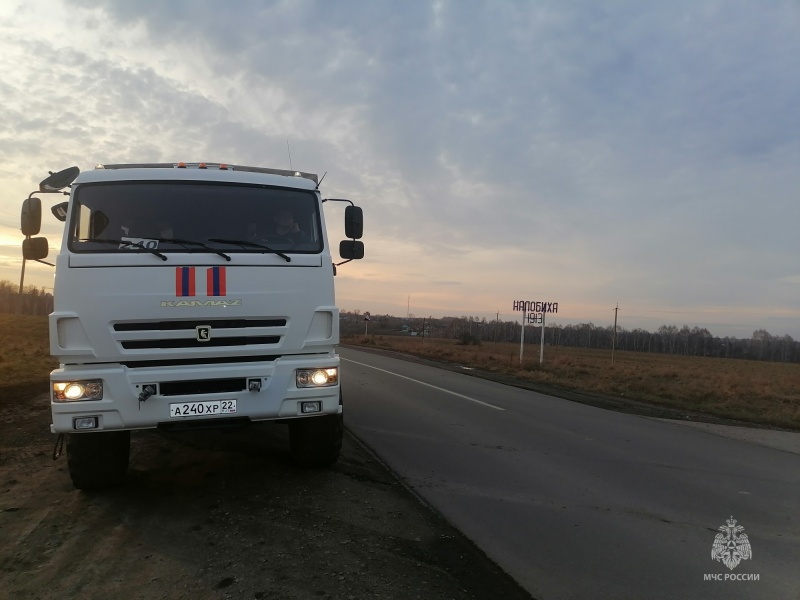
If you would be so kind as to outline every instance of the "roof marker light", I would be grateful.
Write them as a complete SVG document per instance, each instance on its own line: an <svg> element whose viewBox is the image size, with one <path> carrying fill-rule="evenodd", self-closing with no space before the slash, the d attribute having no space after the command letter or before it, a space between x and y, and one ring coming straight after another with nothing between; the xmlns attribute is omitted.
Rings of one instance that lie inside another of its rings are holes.
<svg viewBox="0 0 800 600"><path fill-rule="evenodd" d="M178 162L177 164L177 168L186 168L186 163L184 162Z"/></svg>
<svg viewBox="0 0 800 600"><path fill-rule="evenodd" d="M219 170L228 170L228 165L224 163L221 163L219 166Z"/></svg>
<svg viewBox="0 0 800 600"><path fill-rule="evenodd" d="M198 164L198 168L201 169L207 169L207 167L206 163L202 162Z"/></svg>

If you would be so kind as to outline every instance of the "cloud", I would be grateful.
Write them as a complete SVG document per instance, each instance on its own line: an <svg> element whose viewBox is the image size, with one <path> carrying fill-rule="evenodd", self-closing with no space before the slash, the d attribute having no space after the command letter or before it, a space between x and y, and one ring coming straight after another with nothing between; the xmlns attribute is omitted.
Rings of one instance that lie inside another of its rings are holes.
<svg viewBox="0 0 800 600"><path fill-rule="evenodd" d="M0 125L0 154L4 178L21 173L34 184L45 171L82 161L107 162L209 160L288 167L288 139L294 168L328 173L322 190L332 197L350 196L366 208L368 261L348 268L380 275L369 292L358 275L341 277L339 297L401 297L417 289L440 305L447 301L434 295L446 287L460 288L458 298L475 306L515 297L524 288L561 296L563 306L604 306L618 302L693 310L738 299L745 305L797 306L786 278L795 277L800 206L796 204L800 81L788 75L800 51L796 28L799 8L789 0L760 5L712 0L638 4L581 2L503 3L440 1L430 3L275 1L237 1L224 6L205 0L162 2L74 0L45 7L27 3L8 13L0 65L6 75L0 86L7 117ZM71 36L59 36L54 24L69 19ZM329 222L338 228L340 215L334 207ZM414 276L419 265L434 275Z"/></svg>

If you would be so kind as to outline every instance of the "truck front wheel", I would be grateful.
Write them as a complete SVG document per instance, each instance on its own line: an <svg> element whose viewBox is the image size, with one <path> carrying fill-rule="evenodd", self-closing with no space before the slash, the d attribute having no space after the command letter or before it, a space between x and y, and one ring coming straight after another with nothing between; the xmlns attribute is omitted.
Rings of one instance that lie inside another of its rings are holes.
<svg viewBox="0 0 800 600"><path fill-rule="evenodd" d="M289 423L289 429L291 453L295 462L304 467L325 467L334 464L338 459L342 445L343 429L343 419L342 414L296 419Z"/></svg>
<svg viewBox="0 0 800 600"><path fill-rule="evenodd" d="M125 480L128 468L130 449L130 431L111 431L90 433L70 434L67 444L67 453L69 473L75 487L84 490L97 490L116 486Z"/></svg>

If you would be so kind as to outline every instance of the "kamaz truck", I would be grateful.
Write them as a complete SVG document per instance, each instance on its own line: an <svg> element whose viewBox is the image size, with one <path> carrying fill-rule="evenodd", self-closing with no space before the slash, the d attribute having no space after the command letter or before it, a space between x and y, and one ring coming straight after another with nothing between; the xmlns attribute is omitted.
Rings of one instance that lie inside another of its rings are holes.
<svg viewBox="0 0 800 600"><path fill-rule="evenodd" d="M49 248L46 238L40 237L41 200L33 195L69 189L69 200L52 206L53 215L65 223L60 252L55 260L54 310L49 319L50 351L61 365L51 373L52 433L67 436L67 459L72 482L79 489L98 489L122 483L128 470L131 430L236 427L266 420L288 424L292 457L302 466L328 466L337 460L342 443L343 417L339 355L339 320L333 292L336 269L327 237L323 206L318 177L314 174L216 163L105 164L80 174L77 166L49 176L22 206L23 259L43 261ZM345 239L339 246L340 264L364 256L362 210L347 199L345 203Z"/></svg>

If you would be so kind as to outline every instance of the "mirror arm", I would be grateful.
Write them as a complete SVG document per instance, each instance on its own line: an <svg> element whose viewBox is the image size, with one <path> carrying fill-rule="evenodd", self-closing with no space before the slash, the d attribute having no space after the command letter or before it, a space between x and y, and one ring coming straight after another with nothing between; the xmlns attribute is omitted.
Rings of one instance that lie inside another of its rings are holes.
<svg viewBox="0 0 800 600"><path fill-rule="evenodd" d="M35 259L36 262L42 263L49 266L54 267L55 267L55 265L46 261L39 259Z"/></svg>
<svg viewBox="0 0 800 600"><path fill-rule="evenodd" d="M35 194L53 194L53 193L66 195L69 196L70 194L69 192L65 192L60 190L48 190L44 191L40 190L35 190L29 194L28 199L32 198Z"/></svg>
<svg viewBox="0 0 800 600"><path fill-rule="evenodd" d="M329 199L322 199L323 204L324 203L329 201L338 202L346 202L350 204L351 206L355 206L353 202L351 200L347 199L337 199L331 198Z"/></svg>
<svg viewBox="0 0 800 600"><path fill-rule="evenodd" d="M352 261L354 259L349 259L338 263L334 263L334 267L338 267L339 266L347 263Z"/></svg>

